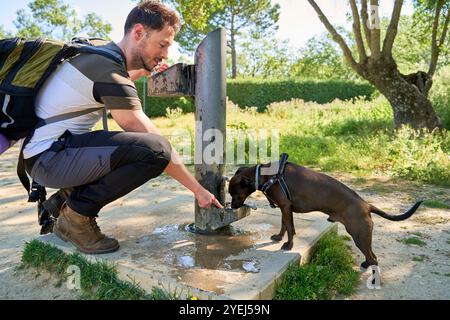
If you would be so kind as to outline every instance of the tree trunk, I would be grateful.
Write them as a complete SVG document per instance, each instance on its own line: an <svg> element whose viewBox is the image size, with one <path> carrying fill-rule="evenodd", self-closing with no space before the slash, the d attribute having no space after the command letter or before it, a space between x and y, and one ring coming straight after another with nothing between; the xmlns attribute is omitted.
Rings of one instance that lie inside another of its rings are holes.
<svg viewBox="0 0 450 320"><path fill-rule="evenodd" d="M237 59L236 44L235 35L233 32L231 35L231 45L232 63L232 79L236 79L237 77Z"/></svg>
<svg viewBox="0 0 450 320"><path fill-rule="evenodd" d="M436 128L442 128L442 125L433 108L431 101L427 98L425 94L421 92L417 86L407 81L400 73L394 61L389 61L381 58L376 61L371 59L364 69L362 75L376 87L388 100L392 107L394 115L394 123L396 130L405 125L409 125L415 129L419 129L426 128L431 131Z"/></svg>

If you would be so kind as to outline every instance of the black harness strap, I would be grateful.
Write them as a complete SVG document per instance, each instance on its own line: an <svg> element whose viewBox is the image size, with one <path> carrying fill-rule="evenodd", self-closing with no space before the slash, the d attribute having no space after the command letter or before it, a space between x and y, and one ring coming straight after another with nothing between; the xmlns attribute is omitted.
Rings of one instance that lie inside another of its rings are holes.
<svg viewBox="0 0 450 320"><path fill-rule="evenodd" d="M259 183L257 183L257 190L262 191L268 200L272 208L278 208L274 200L269 197L267 193L274 184L279 183L282 191L287 199L291 200L291 195L289 189L287 185L284 177L284 173L288 158L288 154L284 153L280 157L278 173L270 178L267 182L262 185L264 186L259 187ZM256 181L259 181L260 173L260 166L258 166L256 170Z"/></svg>

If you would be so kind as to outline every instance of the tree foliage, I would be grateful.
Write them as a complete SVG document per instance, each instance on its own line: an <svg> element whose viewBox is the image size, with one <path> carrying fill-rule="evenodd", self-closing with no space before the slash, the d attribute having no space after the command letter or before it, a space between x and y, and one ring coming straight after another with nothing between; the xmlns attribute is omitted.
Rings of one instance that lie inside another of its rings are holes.
<svg viewBox="0 0 450 320"><path fill-rule="evenodd" d="M99 16L94 13L90 13L83 19L79 18L77 12L62 0L35 0L27 5L31 13L27 13L26 9L21 9L17 11L17 18L14 23L18 31L17 36L26 38L37 37L46 37L66 41L76 36L82 35L92 37L98 37L109 38L112 27L109 23L105 23Z"/></svg>
<svg viewBox="0 0 450 320"><path fill-rule="evenodd" d="M239 53L237 58L238 74L241 77L277 78L284 77L290 77L290 71L293 61L294 53L287 41L281 41L274 37L266 38L261 38L249 37L242 41L240 53Z"/></svg>
<svg viewBox="0 0 450 320"><path fill-rule="evenodd" d="M401 16L399 23L399 30L393 50L393 56L398 65L400 71L405 74L411 73L420 70L427 70L431 59L431 39L432 29L426 26L429 22L422 20L422 17L418 17L417 13L413 16ZM443 47L438 61L437 67L438 71L442 67L450 64L450 42L445 46ZM383 27L388 25L388 19L383 19L382 23Z"/></svg>
<svg viewBox="0 0 450 320"><path fill-rule="evenodd" d="M272 5L271 0L192 0L188 1L182 0L169 0L164 2L169 3L177 9L181 14L184 20L184 24L176 40L180 43L181 49L186 52L193 52L201 40L210 32L223 26L227 31L228 40L227 44L231 54L232 74L233 79L237 76L237 59L239 43L243 36L250 34L254 37L260 38L267 37L277 30L277 24L280 14L280 5Z"/></svg>
<svg viewBox="0 0 450 320"><path fill-rule="evenodd" d="M1 24L0 26L0 39L7 38L11 37L11 33L5 30L3 26Z"/></svg>
<svg viewBox="0 0 450 320"><path fill-rule="evenodd" d="M346 64L338 47L332 41L328 35L324 35L324 36L312 38L308 40L304 47L300 50L299 57L292 65L290 71L290 75L298 78L319 79L335 79L352 80L357 77L352 71L350 67Z"/></svg>

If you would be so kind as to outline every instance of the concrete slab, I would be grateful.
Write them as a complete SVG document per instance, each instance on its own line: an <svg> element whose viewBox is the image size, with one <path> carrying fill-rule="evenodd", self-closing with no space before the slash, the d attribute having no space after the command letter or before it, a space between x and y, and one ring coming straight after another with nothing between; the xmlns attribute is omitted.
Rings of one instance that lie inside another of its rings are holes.
<svg viewBox="0 0 450 320"><path fill-rule="evenodd" d="M290 263L303 263L307 261L311 248L324 234L336 226L326 221L326 216L321 213L296 214L294 218L297 233L292 251L286 252L280 250L282 243L275 243L270 240L271 235L278 233L281 223L281 212L277 209L263 208L253 212L250 216L233 224L233 228L229 233L211 236L195 234L186 231L186 226L194 221L194 198L180 188L173 187L168 190L158 190L158 201L149 200L151 184L140 189L128 197L105 208L104 212L98 220L103 232L118 239L121 246L119 251L112 254L85 257L94 262L99 259L117 264L120 278L129 281L133 279L145 290L150 291L154 287L161 287L169 291L195 296L201 299L238 299L247 300L270 299L274 296L276 282L286 270ZM63 242L53 235L49 235L36 238L41 241L55 245L69 253L77 250L71 244Z"/></svg>

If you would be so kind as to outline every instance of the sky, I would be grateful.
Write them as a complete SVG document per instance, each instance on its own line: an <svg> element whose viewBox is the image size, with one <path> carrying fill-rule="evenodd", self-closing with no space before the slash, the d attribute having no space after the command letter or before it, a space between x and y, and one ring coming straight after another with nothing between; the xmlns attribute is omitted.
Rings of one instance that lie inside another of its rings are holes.
<svg viewBox="0 0 450 320"><path fill-rule="evenodd" d="M277 37L282 40L289 40L290 45L296 48L300 48L305 44L307 40L315 36L323 34L326 30L318 18L315 12L309 4L307 0L272 0L272 2L280 4L281 8L281 13ZM64 0L64 2L69 4L78 12L81 17L93 11L112 25L113 29L111 35L112 39L117 42L121 40L123 33L123 25L130 10L135 6L136 2L129 0ZM339 25L351 27L346 20L346 16L348 0L316 0L333 25ZM23 8L25 9L30 0L0 0L0 25L3 25L4 29L11 31L15 30L13 22L16 18L16 11ZM391 16L394 0L380 0L380 16ZM403 14L411 15L412 11L412 7L411 0L406 0L403 10ZM176 59L178 55L177 47L175 45L170 54L172 59Z"/></svg>

